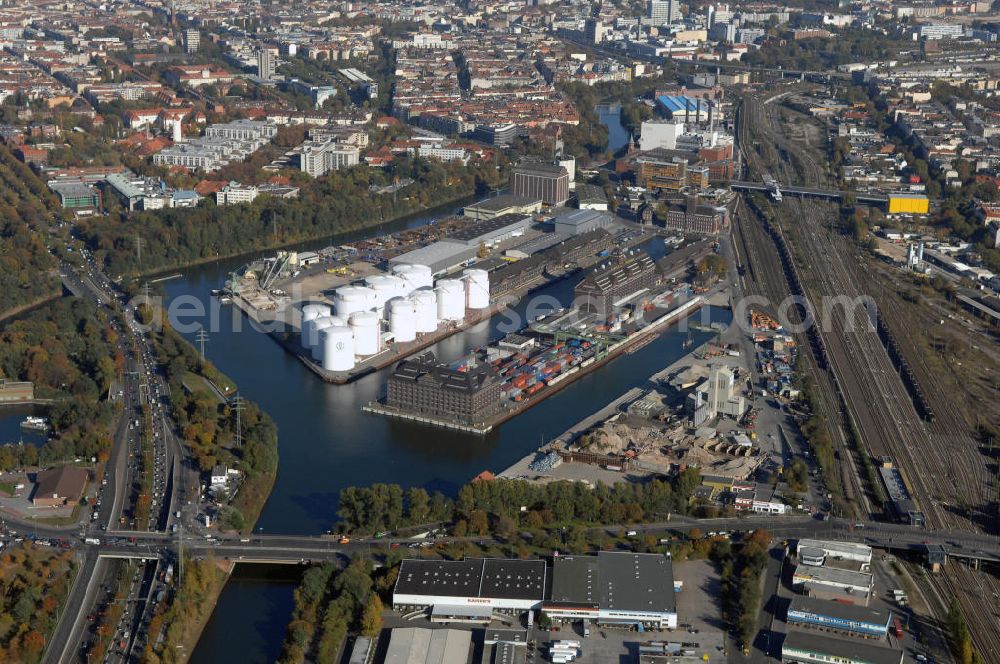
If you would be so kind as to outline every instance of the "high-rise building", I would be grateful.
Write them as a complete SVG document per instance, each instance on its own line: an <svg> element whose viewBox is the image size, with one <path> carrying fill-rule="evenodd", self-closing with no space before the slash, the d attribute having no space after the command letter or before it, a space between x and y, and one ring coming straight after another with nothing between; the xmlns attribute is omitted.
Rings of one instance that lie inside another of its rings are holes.
<svg viewBox="0 0 1000 664"><path fill-rule="evenodd" d="M269 80L273 77L275 68L275 57L272 51L266 48L261 48L256 52L257 62L258 77L263 80Z"/></svg>
<svg viewBox="0 0 1000 664"><path fill-rule="evenodd" d="M593 18L588 18L585 22L585 28L584 30L586 39L593 43L599 43L603 41L604 35L604 28L603 24L600 20Z"/></svg>
<svg viewBox="0 0 1000 664"><path fill-rule="evenodd" d="M301 170L314 177L319 177L330 171L353 166L359 163L360 150L358 146L338 143L331 139L323 142L318 142L307 143L302 146L299 157Z"/></svg>
<svg viewBox="0 0 1000 664"><path fill-rule="evenodd" d="M184 31L184 41L185 51L188 53L194 53L198 51L200 46L200 31L194 28L190 28Z"/></svg>
<svg viewBox="0 0 1000 664"><path fill-rule="evenodd" d="M647 4L647 16L654 25L672 24L680 21L682 17L680 3L675 0L650 0Z"/></svg>

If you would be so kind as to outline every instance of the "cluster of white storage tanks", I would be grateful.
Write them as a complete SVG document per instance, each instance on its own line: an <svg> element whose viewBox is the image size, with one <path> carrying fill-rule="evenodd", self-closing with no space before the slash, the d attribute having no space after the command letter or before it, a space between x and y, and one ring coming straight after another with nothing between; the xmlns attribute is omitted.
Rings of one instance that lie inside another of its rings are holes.
<svg viewBox="0 0 1000 664"><path fill-rule="evenodd" d="M365 357L379 353L382 343L382 320L387 322L389 332L395 341L403 343L415 340L417 335L435 332L442 321L463 321L467 309L489 308L489 279L486 270L465 269L461 279L440 279L435 284L431 270L427 265L393 265L392 274L382 274L366 277L363 285L348 285L335 289L332 308L325 304L308 304L302 307L302 346L310 351L312 358L329 371L346 371L353 368L357 357Z"/></svg>

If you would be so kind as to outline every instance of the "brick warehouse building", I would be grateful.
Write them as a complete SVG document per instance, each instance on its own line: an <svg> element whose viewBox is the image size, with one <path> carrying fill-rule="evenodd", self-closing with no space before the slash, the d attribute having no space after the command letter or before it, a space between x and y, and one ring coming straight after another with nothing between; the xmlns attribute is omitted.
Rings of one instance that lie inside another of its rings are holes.
<svg viewBox="0 0 1000 664"><path fill-rule="evenodd" d="M426 353L418 357L398 363L388 379L386 405L399 410L468 425L481 424L496 413L500 406L500 377L490 365L483 365L465 371L459 371L439 362L433 353Z"/></svg>

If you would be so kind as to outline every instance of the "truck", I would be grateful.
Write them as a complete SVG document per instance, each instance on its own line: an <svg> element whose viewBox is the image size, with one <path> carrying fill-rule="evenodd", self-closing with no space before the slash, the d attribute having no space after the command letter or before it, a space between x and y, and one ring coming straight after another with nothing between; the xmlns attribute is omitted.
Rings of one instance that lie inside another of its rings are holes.
<svg viewBox="0 0 1000 664"><path fill-rule="evenodd" d="M100 545L100 540L97 538L91 537L87 537L84 539L84 543L90 545Z"/></svg>
<svg viewBox="0 0 1000 664"><path fill-rule="evenodd" d="M902 622L898 616L893 616L893 632L897 639L903 639L903 627Z"/></svg>

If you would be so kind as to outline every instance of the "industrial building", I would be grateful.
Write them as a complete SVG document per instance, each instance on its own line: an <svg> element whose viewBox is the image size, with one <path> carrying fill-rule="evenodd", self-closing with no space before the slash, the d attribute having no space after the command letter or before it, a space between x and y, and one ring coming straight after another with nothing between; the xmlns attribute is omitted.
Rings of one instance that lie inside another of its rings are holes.
<svg viewBox="0 0 1000 664"><path fill-rule="evenodd" d="M451 234L441 240L392 258L388 261L390 266L405 264L416 264L429 266L434 275L449 271L473 260L476 256L481 245L489 247L510 239L521 236L529 229L533 222L532 218L524 214L505 214L488 219Z"/></svg>
<svg viewBox="0 0 1000 664"><path fill-rule="evenodd" d="M903 664L903 651L869 643L818 635L813 632L805 632L791 629L783 641L781 656L783 662L805 664Z"/></svg>
<svg viewBox="0 0 1000 664"><path fill-rule="evenodd" d="M707 121L709 116L710 101L699 98L683 95L661 95L656 98L657 105L672 118L689 122L700 122Z"/></svg>
<svg viewBox="0 0 1000 664"><path fill-rule="evenodd" d="M870 638L885 638L892 620L892 613L880 609L800 596L791 597L787 612L787 622L792 625L842 632L849 635Z"/></svg>
<svg viewBox="0 0 1000 664"><path fill-rule="evenodd" d="M634 251L619 258L607 261L597 266L578 283L574 291L574 303L580 311L608 316L624 303L653 288L660 281L660 274L651 258L644 251Z"/></svg>
<svg viewBox="0 0 1000 664"><path fill-rule="evenodd" d="M659 629L677 628L674 578L671 558L663 554L602 551L595 555L555 556L550 571L544 560L492 559L467 559L459 561L409 559L402 561L393 594L393 608L400 609L427 607L444 621L476 622L487 619L495 611L519 613L539 609L555 620L589 620L608 625L633 626L642 625ZM498 638L494 640L517 641L517 638Z"/></svg>
<svg viewBox="0 0 1000 664"><path fill-rule="evenodd" d="M496 245L506 240L522 236L529 229L533 222L532 217L524 214L505 214L467 227L448 235L443 241L463 245L467 247L478 247L482 245L489 247Z"/></svg>
<svg viewBox="0 0 1000 664"><path fill-rule="evenodd" d="M795 570L793 576L793 585L809 596L826 597L833 595L846 596L854 599L855 603L860 603L866 606L874 589L874 579L871 573L822 566L804 565L798 565Z"/></svg>
<svg viewBox="0 0 1000 664"><path fill-rule="evenodd" d="M684 124L672 120L650 120L641 122L639 147L642 152L647 152L657 149L675 150L677 143L677 138L684 132Z"/></svg>
<svg viewBox="0 0 1000 664"><path fill-rule="evenodd" d="M872 550L870 546L863 544L848 542L831 541L808 539L800 539L797 544L797 550L801 559L803 549L809 549L821 551L825 557L836 560L850 561L859 563L863 565L870 565L872 557Z"/></svg>
<svg viewBox="0 0 1000 664"><path fill-rule="evenodd" d="M72 181L68 182L50 182L48 187L58 195L62 207L66 209L101 208L101 192L92 184L80 181Z"/></svg>
<svg viewBox="0 0 1000 664"><path fill-rule="evenodd" d="M567 236L580 235L598 229L609 227L613 221L610 214L595 210L581 209L559 215L552 221L556 232Z"/></svg>
<svg viewBox="0 0 1000 664"><path fill-rule="evenodd" d="M888 201L888 214L928 214L929 210L929 199L923 194L897 192L889 194Z"/></svg>
<svg viewBox="0 0 1000 664"><path fill-rule="evenodd" d="M730 219L728 207L720 205L700 204L697 196L692 195L687 198L684 205L672 205L668 207L666 215L663 221L666 229L687 233L694 233L706 235L717 235L729 226ZM704 189L708 186L707 173L705 173L704 183L699 182L698 189Z"/></svg>
<svg viewBox="0 0 1000 664"><path fill-rule="evenodd" d="M33 382L23 381L12 381L4 378L0 378L0 403L8 403L30 401L34 399L33 386Z"/></svg>
<svg viewBox="0 0 1000 664"><path fill-rule="evenodd" d="M576 207L581 210L609 211L609 207L607 194L603 188L595 185L583 184L577 184L574 190L574 197L576 200Z"/></svg>
<svg viewBox="0 0 1000 664"><path fill-rule="evenodd" d="M474 367L464 371L460 371L438 361L432 353L426 353L419 357L399 362L388 379L386 403L390 408L466 425L473 425L483 423L500 409L500 378L490 365Z"/></svg>
<svg viewBox="0 0 1000 664"><path fill-rule="evenodd" d="M470 558L458 561L406 559L402 561L393 593L393 607L433 607L457 617L463 615L480 616L483 608L491 610L522 612L538 608L544 600L547 570L545 560L492 559Z"/></svg>
<svg viewBox="0 0 1000 664"><path fill-rule="evenodd" d="M544 204L552 206L562 205L570 198L570 176L566 168L560 165L541 162L523 162L514 168L511 177L511 191L514 195L536 199L540 199Z"/></svg>
<svg viewBox="0 0 1000 664"><path fill-rule="evenodd" d="M601 624L631 626L640 624L662 629L676 629L677 619L673 571L670 557L662 554L602 551L595 556L558 556L553 559L551 596L541 607L550 618L565 620L594 620Z"/></svg>
<svg viewBox="0 0 1000 664"><path fill-rule="evenodd" d="M488 220L501 216L512 214L529 215L540 211L542 204L541 198L533 198L508 194L501 195L479 201L464 208L464 216L477 221Z"/></svg>
<svg viewBox="0 0 1000 664"><path fill-rule="evenodd" d="M388 262L390 266L401 264L417 264L429 266L433 274L439 274L450 271L475 258L477 254L478 245L468 246L463 243L457 243L445 241L438 241L392 258Z"/></svg>
<svg viewBox="0 0 1000 664"><path fill-rule="evenodd" d="M687 396L685 402L686 411L695 427L717 417L728 417L737 420L743 416L747 408L746 400L741 394L732 368L723 364L712 367L709 377Z"/></svg>
<svg viewBox="0 0 1000 664"><path fill-rule="evenodd" d="M395 628L391 630L389 643L384 660L385 664L467 664L472 646L472 632L465 630L414 628Z"/></svg>
<svg viewBox="0 0 1000 664"><path fill-rule="evenodd" d="M688 157L679 155L674 151L658 148L648 152L642 152L635 159L637 170L637 182L641 187L654 191L665 191L671 193L677 193L689 189L700 191L707 189L709 185L710 170L708 166L692 165Z"/></svg>

